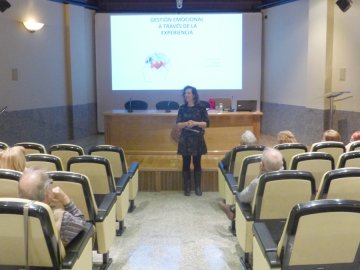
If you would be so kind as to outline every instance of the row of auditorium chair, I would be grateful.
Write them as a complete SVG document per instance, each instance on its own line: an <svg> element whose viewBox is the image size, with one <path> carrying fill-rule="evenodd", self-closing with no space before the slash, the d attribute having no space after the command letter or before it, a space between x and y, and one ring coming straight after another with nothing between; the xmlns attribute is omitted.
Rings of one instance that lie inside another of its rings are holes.
<svg viewBox="0 0 360 270"><path fill-rule="evenodd" d="M259 167L264 146L240 146L234 149L228 171L219 161L219 192L221 197L225 199L227 204L235 204L236 215L230 226L232 232L236 235L243 254L241 260L246 269L359 269L359 264L354 268L354 258L360 263L358 255L358 246L360 238L360 232L357 227L360 221L360 151L354 150L340 155L336 170L333 155L323 152L309 152L295 153L289 160L289 170L284 170L266 173L261 175L253 202L249 205L240 201L239 194L260 172ZM292 149L290 144L276 146L280 151ZM355 227L347 222L357 223ZM338 251L337 246L345 249ZM300 144L294 144L298 149Z"/></svg>
<svg viewBox="0 0 360 270"><path fill-rule="evenodd" d="M112 261L109 255L109 250L116 235L120 236L125 229L124 220L127 213L135 209L135 200L138 190L138 162L133 162L128 168L123 148L109 145L99 145L90 148L87 156L79 145L63 144L54 145L47 149L41 144L25 142L16 144L25 148L26 153L25 157L27 167L43 167L55 184L63 189L84 214L86 220L89 224L84 232L80 235L66 248L65 257L58 256L59 247L63 249L53 228L53 219L50 211L46 205L39 203L32 203L26 200L18 199L18 182L22 174L21 172L4 169L0 170L0 201L0 227L5 229L0 232L0 238L7 236L15 225L22 222L24 205L30 205L29 210L30 222L34 227L29 226L29 234L33 240L29 241L28 255L31 265L51 267L48 269L92 269L92 249L103 255L102 269L106 269ZM7 239L9 244L0 246L0 254L10 254L0 260L0 270L3 265L14 265L23 266L25 256L11 256L9 250L24 250L24 234L18 231L19 235ZM43 238L48 247L38 245L35 239ZM84 253L85 259L74 251ZM43 225L43 229L36 227L38 223ZM95 239L94 246L92 242L91 237ZM4 149L8 146L3 143ZM45 212L45 217L40 215ZM118 229L115 228L118 222ZM45 236L40 236L43 232Z"/></svg>
<svg viewBox="0 0 360 270"><path fill-rule="evenodd" d="M127 101L124 105L125 109L128 110L147 110L148 108L148 103L142 100L130 100L132 101ZM160 101L156 103L156 109L159 110L178 110L179 108L179 103L175 101L169 101ZM210 103L207 101L202 100L198 102L206 108L210 108Z"/></svg>

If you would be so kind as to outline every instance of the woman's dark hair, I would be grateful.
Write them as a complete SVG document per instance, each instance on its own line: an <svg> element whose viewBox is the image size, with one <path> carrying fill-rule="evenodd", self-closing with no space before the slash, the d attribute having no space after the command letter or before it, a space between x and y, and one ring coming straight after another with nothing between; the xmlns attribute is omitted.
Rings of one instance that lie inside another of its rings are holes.
<svg viewBox="0 0 360 270"><path fill-rule="evenodd" d="M194 104L197 104L199 101L199 97L197 89L195 87L188 85L183 88L182 95L184 99L184 103L187 104L186 100L185 99L185 93L187 89L191 89L193 96L194 100Z"/></svg>

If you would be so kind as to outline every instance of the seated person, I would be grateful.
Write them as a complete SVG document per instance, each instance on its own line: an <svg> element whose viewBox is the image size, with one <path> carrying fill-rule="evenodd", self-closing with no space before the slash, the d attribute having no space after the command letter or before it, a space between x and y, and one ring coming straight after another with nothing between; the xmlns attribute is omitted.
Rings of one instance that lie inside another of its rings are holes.
<svg viewBox="0 0 360 270"><path fill-rule="evenodd" d="M350 139L349 145L348 143L346 146L346 151L349 151L350 145L352 142L356 141L360 141L360 131L355 131L352 135Z"/></svg>
<svg viewBox="0 0 360 270"><path fill-rule="evenodd" d="M253 199L255 195L256 188L261 175L266 172L281 170L283 169L283 158L281 152L276 149L271 148L267 148L263 151L260 166L260 172L259 176L251 181L249 185L240 192L239 196L241 202L248 203L252 203ZM235 205L227 205L223 202L219 202L220 206L226 214L231 221L235 218Z"/></svg>
<svg viewBox="0 0 360 270"><path fill-rule="evenodd" d="M247 130L240 136L240 145L253 145L255 144L257 140L255 136L251 131ZM223 164L225 169L228 170L230 165L232 150L230 150L230 151L226 153L223 159L221 160Z"/></svg>
<svg viewBox="0 0 360 270"><path fill-rule="evenodd" d="M322 141L339 141L339 142L341 141L341 137L338 131L331 129L330 130L326 130L323 134L322 139Z"/></svg>
<svg viewBox="0 0 360 270"><path fill-rule="evenodd" d="M10 147L0 152L0 169L9 169L17 171L22 172L25 170L26 163L25 154L25 149L21 146L13 146L15 147Z"/></svg>
<svg viewBox="0 0 360 270"><path fill-rule="evenodd" d="M34 168L26 169L20 180L18 189L20 198L38 201L48 204L53 209L56 226L60 236L60 238L64 246L66 246L84 229L85 223L84 215L81 212L64 192L60 187L52 187L53 182L46 173L40 169Z"/></svg>
<svg viewBox="0 0 360 270"><path fill-rule="evenodd" d="M291 143L297 143L297 140L295 136L291 131L287 130L282 130L284 131L280 131L277 136L277 140L278 144Z"/></svg>

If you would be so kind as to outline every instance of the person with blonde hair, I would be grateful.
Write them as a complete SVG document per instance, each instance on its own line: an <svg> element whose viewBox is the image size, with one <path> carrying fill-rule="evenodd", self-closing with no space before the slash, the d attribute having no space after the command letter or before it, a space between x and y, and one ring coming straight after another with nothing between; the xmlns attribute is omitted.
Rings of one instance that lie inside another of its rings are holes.
<svg viewBox="0 0 360 270"><path fill-rule="evenodd" d="M277 138L278 144L289 143L297 143L297 140L295 136L291 131L287 130L283 130L278 133Z"/></svg>
<svg viewBox="0 0 360 270"><path fill-rule="evenodd" d="M349 151L351 143L355 141L360 141L360 130L356 131L351 135L351 136L349 144L346 145L346 151Z"/></svg>
<svg viewBox="0 0 360 270"><path fill-rule="evenodd" d="M322 138L322 141L339 141L340 143L341 139L341 136L339 132L335 130L331 129L324 131Z"/></svg>
<svg viewBox="0 0 360 270"><path fill-rule="evenodd" d="M15 147L10 147L0 152L0 169L9 169L22 172L25 170L26 163L25 154L25 149L21 146L13 146Z"/></svg>

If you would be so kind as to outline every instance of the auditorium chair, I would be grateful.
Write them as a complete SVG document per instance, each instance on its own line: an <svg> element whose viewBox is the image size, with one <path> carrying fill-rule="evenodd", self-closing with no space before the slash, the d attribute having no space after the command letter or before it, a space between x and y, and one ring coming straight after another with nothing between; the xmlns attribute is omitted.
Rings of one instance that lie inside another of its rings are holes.
<svg viewBox="0 0 360 270"><path fill-rule="evenodd" d="M26 162L26 167L30 168L31 167L38 167L46 171L62 171L63 169L62 163L60 159L56 156L48 154L27 154L26 156L25 154Z"/></svg>
<svg viewBox="0 0 360 270"><path fill-rule="evenodd" d="M22 173L17 171L6 169L0 169L0 196L1 198L5 197L9 197L18 198L18 183L22 175Z"/></svg>
<svg viewBox="0 0 360 270"><path fill-rule="evenodd" d="M140 100L130 100L132 101L127 101L124 105L125 109L129 111L134 110L146 110L148 109L148 105L147 102Z"/></svg>
<svg viewBox="0 0 360 270"><path fill-rule="evenodd" d="M337 168L352 167L359 167L360 169L360 151L350 151L352 152L347 152L342 154L339 158L337 164Z"/></svg>
<svg viewBox="0 0 360 270"><path fill-rule="evenodd" d="M72 157L84 155L84 150L81 146L72 144L57 144L50 146L48 149L48 153L56 156L60 158L61 159L63 168L65 169L67 165L69 159Z"/></svg>
<svg viewBox="0 0 360 270"><path fill-rule="evenodd" d="M17 143L13 146L21 146L25 148L25 154L43 153L47 153L46 150L45 146L41 144L32 142L19 142L21 143Z"/></svg>
<svg viewBox="0 0 360 270"><path fill-rule="evenodd" d="M209 102L204 100L200 100L199 103L200 105L207 109L211 108L210 107L210 103Z"/></svg>
<svg viewBox="0 0 360 270"><path fill-rule="evenodd" d="M109 193L105 195L98 195L94 194L89 180L87 176L78 173L68 172L57 172L48 172L49 177L54 181L54 186L58 186L73 200L75 204L82 212L86 220L94 225L96 229L95 245L94 245L93 249L103 256L103 261L102 270L111 264L112 260L109 255L109 251L115 238L116 222L116 193Z"/></svg>
<svg viewBox="0 0 360 270"><path fill-rule="evenodd" d="M341 168L325 173L321 182L316 198L319 199L337 199L360 200L360 168Z"/></svg>
<svg viewBox="0 0 360 270"><path fill-rule="evenodd" d="M0 142L0 150L4 150L8 148L8 145L6 143L2 142Z"/></svg>
<svg viewBox="0 0 360 270"><path fill-rule="evenodd" d="M117 196L116 207L116 220L118 221L119 227L116 233L119 237L125 231L124 220L129 208L129 185L130 177L128 174L124 174L120 179L114 180L110 163L107 159L102 157L89 155L84 155L82 156L70 158L67 169L68 171L80 173L86 175L90 181L92 189L95 195L103 196L110 193L116 192Z"/></svg>
<svg viewBox="0 0 360 270"><path fill-rule="evenodd" d="M360 269L359 254L360 230L360 202L349 200L318 200L299 204L293 207L288 217L279 243L277 244L273 237L263 222L255 222L253 227L254 239L253 270L266 270L270 269L283 270L332 269L341 270Z"/></svg>
<svg viewBox="0 0 360 270"><path fill-rule="evenodd" d="M328 171L335 169L335 165L333 157L329 154L320 152L308 152L306 153L298 154L293 157L290 164L289 169L293 170L297 170L308 171L312 173L315 179L316 187L318 189L323 175Z"/></svg>
<svg viewBox="0 0 360 270"><path fill-rule="evenodd" d="M355 142L351 142L349 147L349 151L360 151L360 141L353 141Z"/></svg>
<svg viewBox="0 0 360 270"><path fill-rule="evenodd" d="M91 155L99 156L108 159L111 165L112 171L116 183L125 173L130 177L129 188L129 202L130 200L129 212L132 212L136 208L135 201L138 191L138 176L139 162L132 162L128 168L124 150L120 147L109 145L99 145L90 148L89 153Z"/></svg>
<svg viewBox="0 0 360 270"><path fill-rule="evenodd" d="M250 255L253 251L252 240L252 224L258 222L262 222L272 234L273 238L276 243L280 240L282 230L289 212L297 203L304 202L314 199L316 191L314 178L311 173L303 171L282 170L262 174L259 180L253 201L251 204L241 202L239 194L236 197L236 224L237 236L240 247L244 253L244 257L240 258L243 264L246 268L251 264L250 259Z"/></svg>
<svg viewBox="0 0 360 270"><path fill-rule="evenodd" d="M179 103L175 101L160 101L156 103L156 109L159 110L178 110L179 108Z"/></svg>
<svg viewBox="0 0 360 270"><path fill-rule="evenodd" d="M287 167L289 167L291 160L291 159L293 156L298 154L307 152L307 146L303 144L299 143L286 143L282 144L278 144L274 146L274 148L280 151L286 163Z"/></svg>
<svg viewBox="0 0 360 270"><path fill-rule="evenodd" d="M342 142L332 141L326 141L324 142L320 142L314 143L311 147L310 153L311 152L322 152L330 154L334 159L334 162L337 162L340 155L346 152L345 147L345 146Z"/></svg>
<svg viewBox="0 0 360 270"><path fill-rule="evenodd" d="M86 223L84 230L71 241L65 249L60 239L51 208L46 204L39 202L15 198L0 198L0 255L0 269L71 269L75 270L92 269L92 240L94 233L94 229L91 223Z"/></svg>

